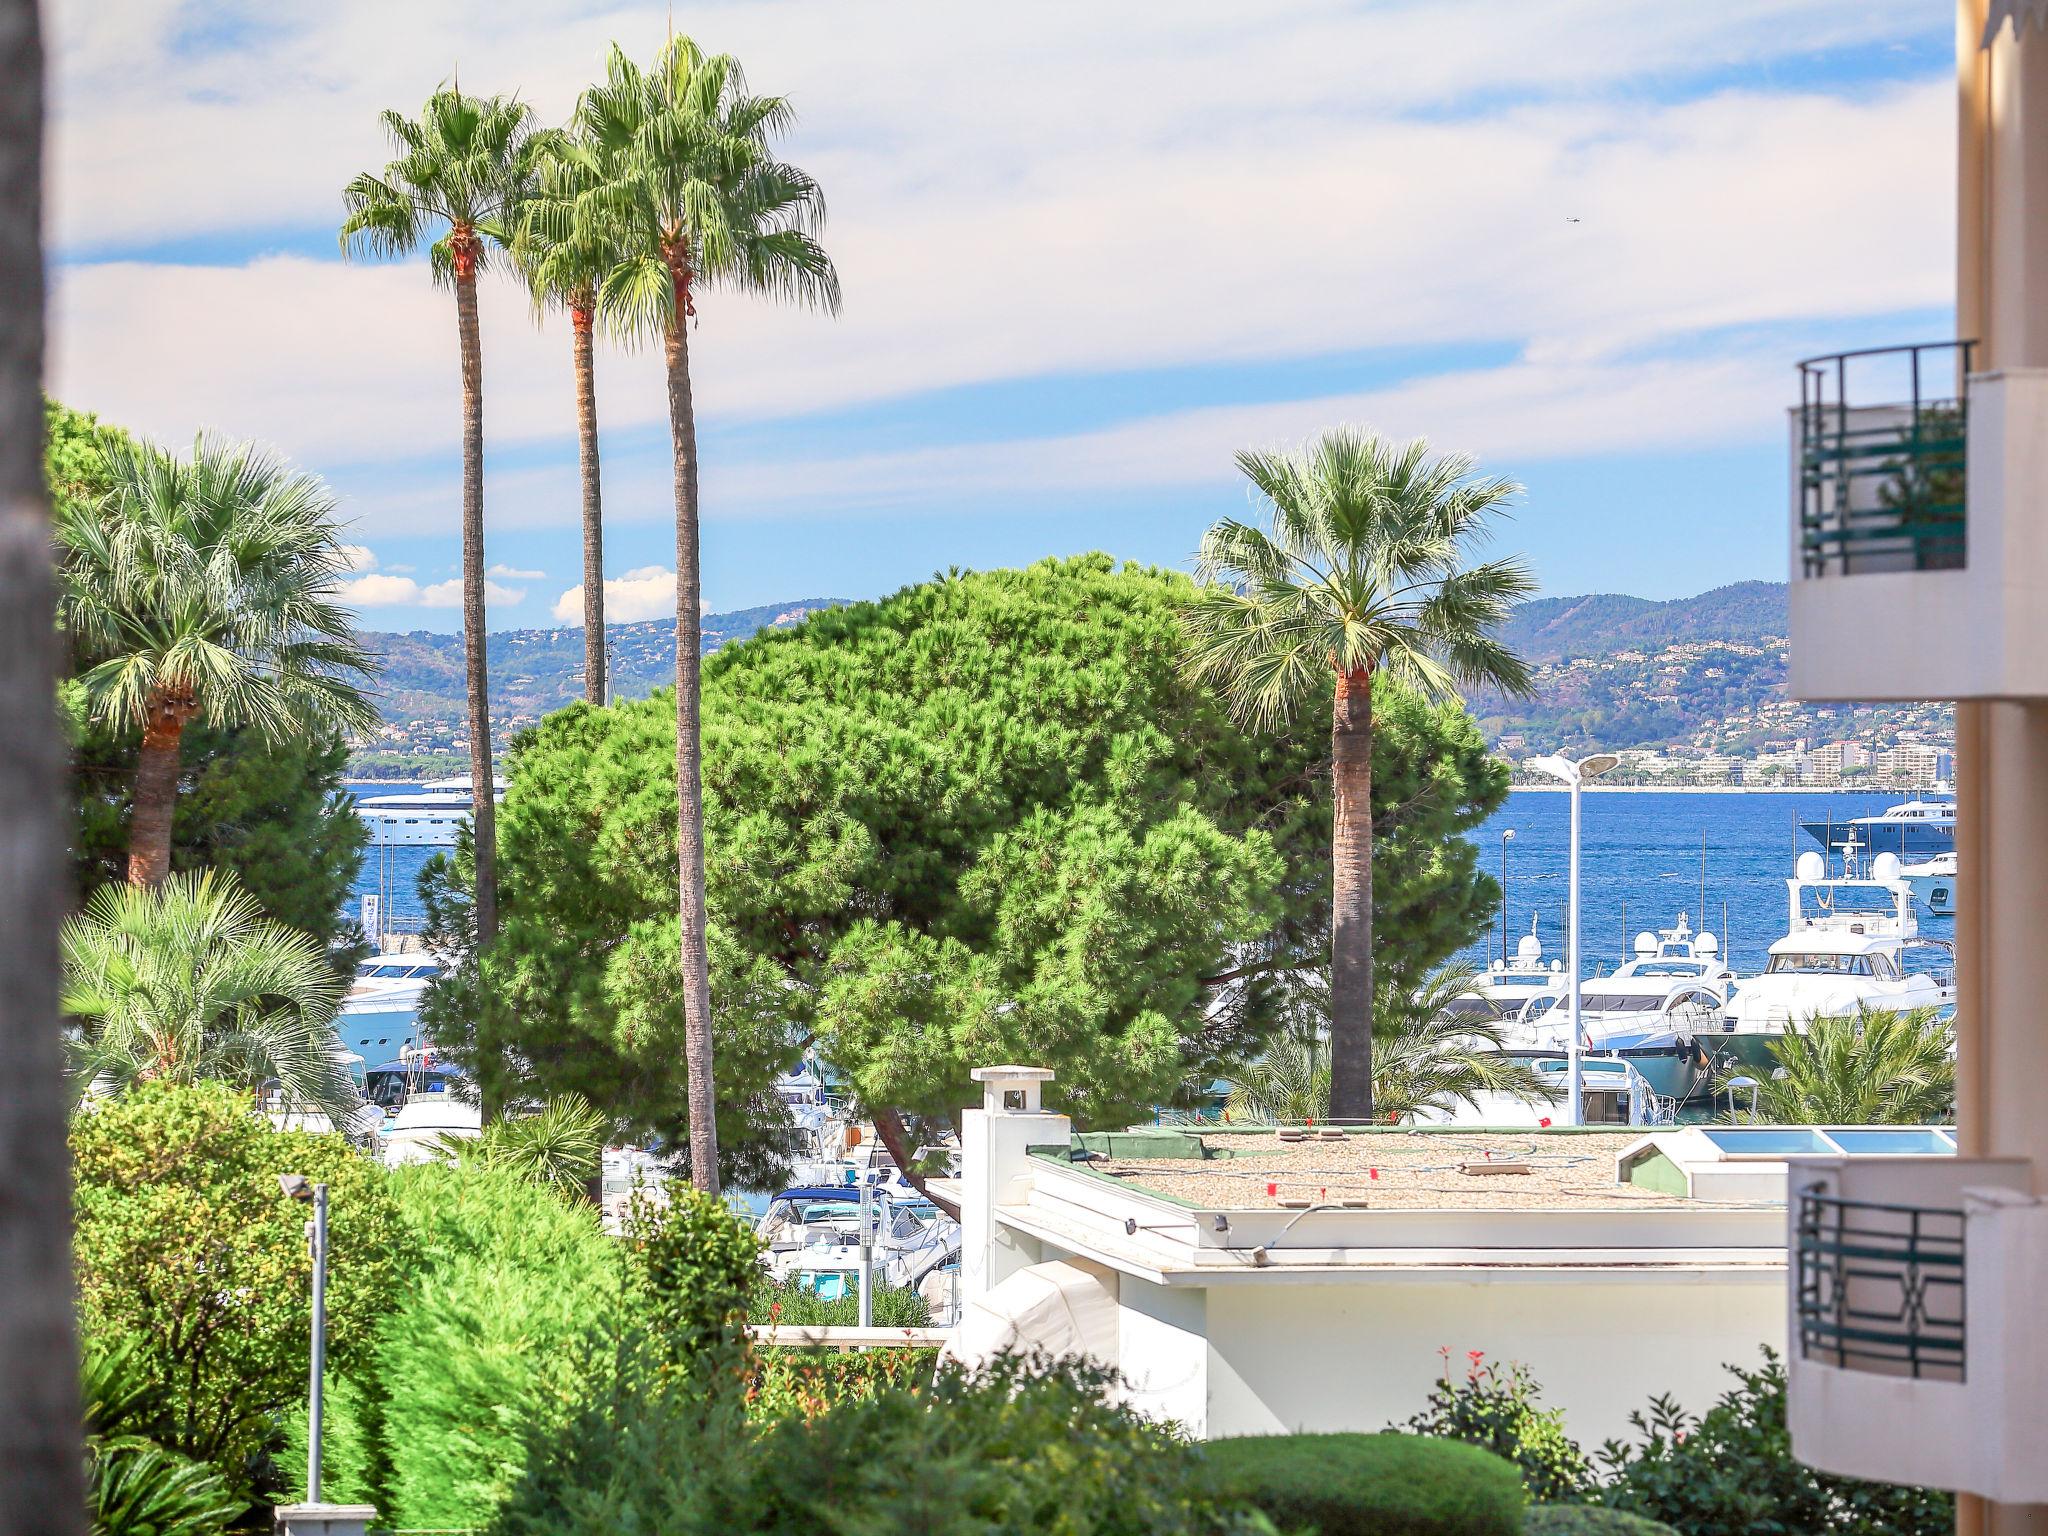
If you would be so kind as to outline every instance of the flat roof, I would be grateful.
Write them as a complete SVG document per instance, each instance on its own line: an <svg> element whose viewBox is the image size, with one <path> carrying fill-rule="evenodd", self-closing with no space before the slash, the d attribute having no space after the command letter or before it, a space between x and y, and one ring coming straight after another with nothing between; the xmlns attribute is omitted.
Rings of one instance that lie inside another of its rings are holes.
<svg viewBox="0 0 2048 1536"><path fill-rule="evenodd" d="M1074 1165L1106 1179L1201 1210L1230 1211L1286 1210L1358 1202L1367 1210L1596 1210L1693 1206L1690 1198L1617 1180L1617 1156L1644 1135L1640 1129L1461 1130L1411 1128L1346 1132L1341 1138L1282 1141L1277 1131L1189 1129L1174 1137L1149 1137L1143 1133L1083 1138L1084 1146L1102 1142L1107 1155Z"/></svg>

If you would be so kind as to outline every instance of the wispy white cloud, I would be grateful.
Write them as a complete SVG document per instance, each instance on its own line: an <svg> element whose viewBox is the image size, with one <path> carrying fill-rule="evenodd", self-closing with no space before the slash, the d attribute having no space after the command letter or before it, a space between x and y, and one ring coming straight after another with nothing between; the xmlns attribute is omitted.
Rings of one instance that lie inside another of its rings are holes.
<svg viewBox="0 0 2048 1536"><path fill-rule="evenodd" d="M606 624L631 622L674 616L676 600L676 572L656 565L628 571L618 578L607 578L604 583L605 607ZM580 626L583 621L583 587L580 583L561 594L553 608L553 616L559 623Z"/></svg>
<svg viewBox="0 0 2048 1536"><path fill-rule="evenodd" d="M458 608L462 605L462 588L459 577L424 586L410 576L379 573L357 576L340 587L339 600L355 608L392 607ZM508 587L486 580L485 595L488 605L514 606L526 597L525 589Z"/></svg>
<svg viewBox="0 0 2048 1536"><path fill-rule="evenodd" d="M546 572L537 570L523 570L502 564L494 564L486 568L486 577L495 577L510 581L537 581L545 579Z"/></svg>

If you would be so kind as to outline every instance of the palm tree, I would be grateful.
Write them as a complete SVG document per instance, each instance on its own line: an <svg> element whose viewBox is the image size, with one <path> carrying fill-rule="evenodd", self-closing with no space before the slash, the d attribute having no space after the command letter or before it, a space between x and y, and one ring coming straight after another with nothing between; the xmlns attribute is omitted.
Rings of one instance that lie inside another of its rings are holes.
<svg viewBox="0 0 2048 1536"><path fill-rule="evenodd" d="M608 1126L606 1119L578 1095L570 1094L548 1101L537 1113L500 1119L476 1137L443 1134L433 1148L440 1157L459 1166L465 1164L506 1168L519 1177L567 1192L588 1192L594 1181L600 1186L590 1203L601 1203L601 1162Z"/></svg>
<svg viewBox="0 0 2048 1536"><path fill-rule="evenodd" d="M338 234L343 252L382 258L408 254L431 235L430 262L435 282L452 285L456 301L463 401L463 603L475 851L475 902L478 945L487 950L496 937L495 810L486 659L483 511L482 368L476 278L511 242L521 207L532 188L540 152L527 107L510 98L466 96L457 87L431 95L417 120L386 110L380 119L398 154L380 175L361 173L343 191L347 215Z"/></svg>
<svg viewBox="0 0 2048 1536"><path fill-rule="evenodd" d="M72 685L83 708L98 724L142 729L133 799L128 879L142 885L160 882L168 872L184 730L191 721L251 728L271 740L314 726L365 727L375 722L376 710L349 675L367 680L374 663L355 639L352 614L334 599L344 568L333 498L320 482L251 447L201 438L188 461L155 446L109 436L104 449L113 488L101 503L67 506L57 524L65 620L82 655L99 658Z"/></svg>
<svg viewBox="0 0 2048 1536"><path fill-rule="evenodd" d="M577 110L577 130L609 169L603 184L577 198L573 222L618 245L621 257L599 286L597 306L611 328L628 339L660 337L664 351L673 452L676 531L676 669L680 958L684 994L692 1178L697 1187L715 1193L718 1184L702 825L700 706L701 593L697 446L688 341L697 290L714 286L763 294L836 312L840 298L836 272L815 236L825 217L822 194L808 175L773 158L769 141L792 121L787 100L748 94L738 62L726 55L707 56L687 37L673 37L650 70L643 71L614 46L605 83L585 93Z"/></svg>
<svg viewBox="0 0 2048 1536"><path fill-rule="evenodd" d="M1754 1109L1739 1116L1770 1124L1926 1124L1945 1120L1953 1114L1955 1095L1954 1028L1930 1006L1905 1011L1860 1008L1857 1013L1814 1018L1802 1030L1790 1031L1768 1046L1776 1067L1754 1087ZM1717 1083L1717 1092L1728 1092L1737 1085L1727 1077Z"/></svg>
<svg viewBox="0 0 2048 1536"><path fill-rule="evenodd" d="M1461 1101L1475 1107L1481 1093L1504 1093L1537 1103L1552 1097L1532 1069L1502 1054L1498 1026L1457 1010L1453 1004L1472 990L1475 972L1463 966L1445 966L1430 974L1411 997L1382 993L1376 1000L1372 1086L1375 1105L1382 1119L1405 1119ZM1232 1118L1272 1124L1327 1120L1331 1116L1332 1068L1325 1023L1328 992L1314 987L1302 1000L1308 1018L1275 1038L1258 1057L1232 1070L1226 1108Z"/></svg>
<svg viewBox="0 0 2048 1536"><path fill-rule="evenodd" d="M538 308L560 307L569 314L576 395L582 500L582 553L586 699L595 706L606 703L606 678L601 489L594 374L594 334L598 285L618 263L621 252L602 221L589 217L579 224L574 216L579 198L604 186L608 173L596 145L560 132L541 136L542 169L538 189L524 211L517 244L522 266Z"/></svg>
<svg viewBox="0 0 2048 1536"><path fill-rule="evenodd" d="M73 1023L72 1050L79 1077L105 1091L118 1092L138 1082L218 1079L252 1091L274 1081L290 1107L326 1114L341 1129L362 1102L342 1062L333 1024L342 988L317 941L270 919L230 876L210 871L173 875L157 886L104 885L62 929L63 1011Z"/></svg>
<svg viewBox="0 0 2048 1536"><path fill-rule="evenodd" d="M1332 1116L1351 1121L1374 1117L1371 767L1373 681L1382 672L1434 695L1451 696L1459 683L1486 683L1517 694L1530 687L1526 666L1493 635L1516 601L1534 592L1534 579L1519 558L1465 565L1467 546L1485 534L1520 488L1507 480L1477 478L1472 460L1456 454L1430 459L1425 442L1396 444L1370 433L1338 429L1297 454L1239 453L1236 463L1271 509L1270 531L1230 518L1210 528L1198 553L1198 572L1206 585L1182 613L1191 676L1220 685L1235 714L1254 728L1274 728L1306 704L1332 696L1333 882L1331 997Z"/></svg>

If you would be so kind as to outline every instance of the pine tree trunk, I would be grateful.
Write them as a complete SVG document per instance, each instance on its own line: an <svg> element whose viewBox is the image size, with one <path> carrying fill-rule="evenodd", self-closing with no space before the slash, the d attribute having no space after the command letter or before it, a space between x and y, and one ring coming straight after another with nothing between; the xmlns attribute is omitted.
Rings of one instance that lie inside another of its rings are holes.
<svg viewBox="0 0 2048 1536"><path fill-rule="evenodd" d="M1331 1002L1331 1119L1366 1123L1372 1119L1372 1045L1373 991L1371 680L1368 670L1338 675L1333 716L1333 884Z"/></svg>
<svg viewBox="0 0 2048 1536"><path fill-rule="evenodd" d="M678 293L674 320L666 334L665 349L673 446L676 523L676 688L681 977L683 983L692 1183L713 1195L720 1189L707 945L701 773L700 689L701 593L697 451L683 292Z"/></svg>
<svg viewBox="0 0 2048 1536"><path fill-rule="evenodd" d="M914 1167L914 1148L910 1144L907 1129L899 1112L890 1106L873 1110L872 1118L879 1137L908 1182L947 1216L957 1221L961 1214L957 1203L929 1189L926 1177Z"/></svg>
<svg viewBox="0 0 2048 1536"><path fill-rule="evenodd" d="M129 884L156 885L163 881L169 870L181 761L182 732L194 709L191 699L152 695L141 743L131 801L130 843L127 876Z"/></svg>
<svg viewBox="0 0 2048 1536"><path fill-rule="evenodd" d="M8 1069L0 1075L0 1536L81 1536L86 1529L70 1238L72 1201L58 1012L58 924L71 905L62 807L64 752L53 702L57 662L49 519L43 468L43 268L41 248L42 54L35 0L0 0L0 711L9 723L0 736L0 1044Z"/></svg>
<svg viewBox="0 0 2048 1536"><path fill-rule="evenodd" d="M595 394L591 304L584 302L572 305L571 316L577 399L578 432L582 498L583 582L586 700L597 707L606 704L607 668L604 605L600 462Z"/></svg>
<svg viewBox="0 0 2048 1536"><path fill-rule="evenodd" d="M497 933L494 773L492 760L486 639L481 350L475 272L458 256L455 284L458 312L463 404L462 580L466 678L473 802L472 821L475 869L474 902L478 952L490 949Z"/></svg>

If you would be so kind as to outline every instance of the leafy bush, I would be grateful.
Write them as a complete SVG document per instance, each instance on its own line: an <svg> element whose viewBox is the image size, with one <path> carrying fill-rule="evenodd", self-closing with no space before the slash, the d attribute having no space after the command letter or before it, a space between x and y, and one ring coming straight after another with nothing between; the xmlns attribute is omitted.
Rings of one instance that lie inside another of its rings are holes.
<svg viewBox="0 0 2048 1536"><path fill-rule="evenodd" d="M1519 1536L1526 1502L1514 1467L1492 1453L1439 1438L1389 1432L1377 1434L1310 1434L1233 1438L1210 1442L1205 1453L1210 1488L1221 1497L1246 1501L1287 1532L1306 1529L1322 1536Z"/></svg>
<svg viewBox="0 0 2048 1536"><path fill-rule="evenodd" d="M1774 1536L1789 1531L1805 1536L1946 1536L1953 1528L1953 1499L1944 1492L1836 1477L1808 1467L1793 1457L1785 1413L1786 1378L1779 1356L1767 1349L1761 1370L1728 1367L1739 1383L1702 1417L1693 1418L1667 1396L1653 1399L1648 1412L1630 1415L1642 1438L1636 1446L1610 1440L1598 1456L1611 1481L1598 1494L1603 1505L1662 1521L1685 1536Z"/></svg>
<svg viewBox="0 0 2048 1536"><path fill-rule="evenodd" d="M704 1399L654 1351L624 1348L617 1369L566 1431L530 1447L526 1479L490 1528L490 1536L616 1536L617 1532L806 1536L822 1531L973 1536L1042 1531L1082 1536L1191 1536L1272 1528L1235 1517L1201 1488L1196 1452L1170 1432L1106 1401L1109 1377L1085 1365L1006 1360L977 1375L948 1368L927 1391L886 1390L815 1417L787 1416L753 1432L728 1403Z"/></svg>
<svg viewBox="0 0 2048 1536"><path fill-rule="evenodd" d="M1457 1440L1486 1449L1517 1465L1530 1498L1539 1501L1568 1499L1584 1490L1593 1471L1586 1455L1564 1430L1562 1409L1537 1407L1540 1390L1525 1366L1511 1362L1503 1366L1486 1365L1481 1351L1468 1352L1465 1379L1455 1380L1447 1347L1443 1377L1432 1389L1426 1409L1407 1422L1411 1431Z"/></svg>
<svg viewBox="0 0 2048 1536"><path fill-rule="evenodd" d="M921 1392L930 1389L939 1356L936 1348L877 1349L843 1352L770 1346L756 1350L757 1364L748 1404L750 1414L758 1420L791 1416L814 1417L847 1402L869 1398L885 1391Z"/></svg>
<svg viewBox="0 0 2048 1536"><path fill-rule="evenodd" d="M461 1527L481 1524L520 1476L525 1444L563 1425L584 1393L577 1345L584 1333L616 1315L621 1293L620 1255L591 1208L503 1167L422 1164L390 1176L416 1262L361 1362L331 1379L324 1450L324 1495L375 1503L394 1527ZM289 1431L299 1466L303 1466L303 1416Z"/></svg>
<svg viewBox="0 0 2048 1536"><path fill-rule="evenodd" d="M1524 1536L1675 1536L1672 1528L1659 1522L1605 1507L1573 1504L1550 1504L1531 1507L1524 1523Z"/></svg>
<svg viewBox="0 0 2048 1536"><path fill-rule="evenodd" d="M743 1391L752 1371L745 1327L752 1301L764 1282L758 1238L721 1200L700 1190L672 1185L670 1201L663 1207L636 1198L628 1212L627 1241L637 1299L646 1322L665 1348L671 1369L724 1379L713 1388Z"/></svg>
<svg viewBox="0 0 2048 1536"><path fill-rule="evenodd" d="M823 1300L793 1276L779 1283L764 1283L752 1295L747 1316L751 1324L791 1327L858 1326L859 1317L858 1292L849 1284L848 1293L834 1300ZM930 1325L930 1305L913 1289L876 1284L871 1287L871 1320L875 1327L920 1328Z"/></svg>
<svg viewBox="0 0 2048 1536"><path fill-rule="evenodd" d="M310 1343L311 1269L304 1229L308 1209L281 1196L276 1176L293 1171L331 1186L328 1342L334 1368L346 1370L361 1358L376 1322L402 1295L406 1237L382 1167L355 1153L341 1137L276 1131L225 1085L142 1084L119 1100L89 1102L72 1120L71 1143L76 1175L76 1258L83 1332L91 1344L108 1351L129 1347L164 1448L218 1467L232 1492L253 1497L264 1475L261 1460L277 1410L303 1400Z"/></svg>

